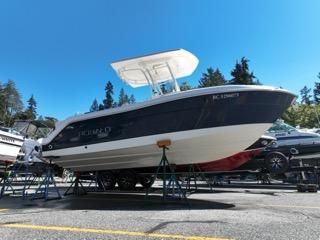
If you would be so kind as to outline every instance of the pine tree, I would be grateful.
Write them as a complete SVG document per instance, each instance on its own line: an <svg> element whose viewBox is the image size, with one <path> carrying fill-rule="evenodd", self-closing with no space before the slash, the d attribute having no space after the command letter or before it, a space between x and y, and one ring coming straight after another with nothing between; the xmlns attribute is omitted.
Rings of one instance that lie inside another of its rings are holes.
<svg viewBox="0 0 320 240"><path fill-rule="evenodd" d="M36 119L37 115L36 108L37 110L37 104L35 98L34 100L34 96L33 93L27 102L28 104L26 111L25 112L28 119L32 120Z"/></svg>
<svg viewBox="0 0 320 240"><path fill-rule="evenodd" d="M112 108L114 100L113 99L113 86L111 82L109 81L108 81L105 88L105 99L103 101L104 108L107 109Z"/></svg>
<svg viewBox="0 0 320 240"><path fill-rule="evenodd" d="M99 104L98 109L100 111L105 109L104 105L103 104Z"/></svg>
<svg viewBox="0 0 320 240"><path fill-rule="evenodd" d="M132 104L134 104L136 102L135 98L133 94L131 94L129 99L129 103Z"/></svg>
<svg viewBox="0 0 320 240"><path fill-rule="evenodd" d="M163 82L165 83L161 83L160 86L160 87L162 94L165 94L170 92L170 89L168 89L167 83Z"/></svg>
<svg viewBox="0 0 320 240"><path fill-rule="evenodd" d="M314 101L317 105L318 104L320 103L320 82L315 82L315 86L313 92ZM318 77L320 80L320 74L319 72Z"/></svg>
<svg viewBox="0 0 320 240"><path fill-rule="evenodd" d="M99 111L99 105L97 100L96 97L93 101L93 102L90 108L90 112Z"/></svg>
<svg viewBox="0 0 320 240"><path fill-rule="evenodd" d="M18 113L22 111L23 107L23 102L22 104L20 93L19 93L13 80L8 80L8 82L4 84L1 88L1 96L2 100L1 107L1 111L3 115L0 116L1 118L0 122L1 120L6 126L10 126L13 124L14 120L14 116Z"/></svg>
<svg viewBox="0 0 320 240"><path fill-rule="evenodd" d="M0 125L4 124L5 108L5 96L4 87L0 81Z"/></svg>
<svg viewBox="0 0 320 240"><path fill-rule="evenodd" d="M121 88L119 95L118 107L119 106L123 106L121 105L129 103L129 98L127 94L125 92L123 88Z"/></svg>
<svg viewBox="0 0 320 240"><path fill-rule="evenodd" d="M231 72L232 77L233 77L230 81L231 84L250 85L258 83L255 80L256 78L253 73L249 71L249 66L248 64L249 60L244 57L242 57L240 63L237 61L235 66L233 70Z"/></svg>
<svg viewBox="0 0 320 240"><path fill-rule="evenodd" d="M215 70L211 67L210 66L207 70L207 72L203 73L201 78L199 81L199 86L200 88L204 87L217 86L221 85L225 85L227 82L222 74L218 68Z"/></svg>
<svg viewBox="0 0 320 240"><path fill-rule="evenodd" d="M311 97L312 99L311 93L310 95L311 89L306 86L304 86L300 91L301 99L301 103L304 104L310 105L312 102Z"/></svg>
<svg viewBox="0 0 320 240"><path fill-rule="evenodd" d="M183 91L191 90L192 89L191 84L190 86L187 82L183 82L180 86L180 90Z"/></svg>

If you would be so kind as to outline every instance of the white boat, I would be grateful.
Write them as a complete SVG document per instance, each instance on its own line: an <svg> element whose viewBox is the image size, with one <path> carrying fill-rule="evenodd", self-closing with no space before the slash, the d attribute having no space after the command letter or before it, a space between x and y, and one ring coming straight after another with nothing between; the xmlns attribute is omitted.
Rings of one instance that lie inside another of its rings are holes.
<svg viewBox="0 0 320 240"><path fill-rule="evenodd" d="M172 144L167 154L170 163L180 165L212 162L241 152L255 142L290 105L295 100L295 95L283 89L263 86L231 85L197 89L181 92L176 79L191 75L198 65L198 60L191 52L181 49L113 62L112 67L123 81L133 87L150 86L154 98L144 102L85 114L72 117L57 123L54 131L42 140L42 157L53 161L62 167L76 171L94 171L128 169L135 169L158 166L162 152L157 146L158 141L166 139L171 140ZM160 85L166 83L172 91L168 94L164 94Z"/></svg>
<svg viewBox="0 0 320 240"><path fill-rule="evenodd" d="M35 120L16 120L12 128L0 127L0 163L3 164L8 163L12 163L18 161L24 164L28 163L29 164L36 162L43 162L37 156L38 154L36 150L40 147L36 139L46 136L53 126L49 127L45 121Z"/></svg>
<svg viewBox="0 0 320 240"><path fill-rule="evenodd" d="M15 161L18 154L24 141L24 136L22 135L18 132L11 128L1 127L0 128L0 161L3 165L6 162L13 162Z"/></svg>

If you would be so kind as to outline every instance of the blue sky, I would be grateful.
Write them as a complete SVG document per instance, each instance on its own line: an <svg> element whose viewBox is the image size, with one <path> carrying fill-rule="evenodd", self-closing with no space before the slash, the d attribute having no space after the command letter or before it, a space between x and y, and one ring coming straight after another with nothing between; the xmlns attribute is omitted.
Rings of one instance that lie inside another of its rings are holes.
<svg viewBox="0 0 320 240"><path fill-rule="evenodd" d="M126 0L90 0L49 1L37 0L1 0L0 5L0 83L11 79L15 81L25 102L33 93L38 103L38 113L45 116L52 116L62 119L78 112L87 112L94 98L103 100L106 81L111 80L115 88L115 99L123 86L128 94L133 93L139 102L149 98L149 92L146 88L133 89L121 82L111 68L110 62L120 59L170 49L183 48L195 54L200 60L198 68L193 75L185 79L192 85L197 85L199 79L208 66L219 67L228 80L230 72L237 60L244 56L250 59L250 68L263 84L283 87L297 93L305 85L312 88L320 70L320 1L316 0L241 0L183 0Z"/></svg>

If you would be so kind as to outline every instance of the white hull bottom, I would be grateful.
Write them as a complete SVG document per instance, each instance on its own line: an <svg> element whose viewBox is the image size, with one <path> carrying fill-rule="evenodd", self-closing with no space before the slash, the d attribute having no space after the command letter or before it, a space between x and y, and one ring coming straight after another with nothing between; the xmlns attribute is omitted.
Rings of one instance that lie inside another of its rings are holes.
<svg viewBox="0 0 320 240"><path fill-rule="evenodd" d="M51 151L43 152L43 157L53 156L60 157L52 160L57 164L65 168L71 169L75 171L91 171L113 169L152 167L158 166L161 159L162 150L157 147L157 142L161 140L171 139L172 144L167 152L167 157L170 163L180 165L209 162L228 157L244 150L256 141L272 124L265 123L263 124L254 124L238 125L186 131L149 136L83 146Z"/></svg>
<svg viewBox="0 0 320 240"><path fill-rule="evenodd" d="M21 146L13 145L8 144L0 142L0 161L15 161L18 154L20 150ZM21 144L22 146L22 141Z"/></svg>

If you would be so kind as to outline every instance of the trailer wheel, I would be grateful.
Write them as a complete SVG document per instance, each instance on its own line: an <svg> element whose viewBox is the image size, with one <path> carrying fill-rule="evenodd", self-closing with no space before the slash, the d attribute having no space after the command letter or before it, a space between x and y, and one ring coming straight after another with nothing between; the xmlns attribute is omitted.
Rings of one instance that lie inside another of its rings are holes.
<svg viewBox="0 0 320 240"><path fill-rule="evenodd" d="M102 172L100 176L101 181L103 185L103 187L101 185L102 189L104 187L104 189L109 190L115 189L114 188L116 183L116 179L112 171L104 171L106 172Z"/></svg>
<svg viewBox="0 0 320 240"><path fill-rule="evenodd" d="M306 192L307 190L307 185L305 184L300 184L302 183L298 184L297 185L297 191L300 192Z"/></svg>
<svg viewBox="0 0 320 240"><path fill-rule="evenodd" d="M289 161L285 155L280 152L270 152L265 158L264 162L265 166L269 171L270 173L275 174L280 174L286 172L289 167Z"/></svg>
<svg viewBox="0 0 320 240"><path fill-rule="evenodd" d="M318 191L318 185L316 184L308 184L307 187L308 192L314 192L314 193Z"/></svg>
<svg viewBox="0 0 320 240"><path fill-rule="evenodd" d="M121 190L132 190L135 188L137 181L137 177L135 172L133 171L128 170L126 171L121 171L118 176L117 182Z"/></svg>
<svg viewBox="0 0 320 240"><path fill-rule="evenodd" d="M145 188L149 188L153 185L154 181L152 180L154 180L152 175L142 175L140 176L139 177L139 181L141 185Z"/></svg>

